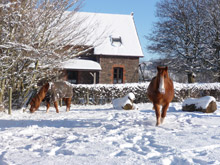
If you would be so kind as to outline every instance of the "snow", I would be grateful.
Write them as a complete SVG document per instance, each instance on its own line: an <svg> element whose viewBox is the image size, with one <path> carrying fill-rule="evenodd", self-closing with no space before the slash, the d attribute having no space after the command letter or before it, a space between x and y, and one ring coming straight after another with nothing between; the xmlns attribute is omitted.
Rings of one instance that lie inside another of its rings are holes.
<svg viewBox="0 0 220 165"><path fill-rule="evenodd" d="M135 96L131 91L128 95L128 97L129 99L134 101L135 100Z"/></svg>
<svg viewBox="0 0 220 165"><path fill-rule="evenodd" d="M184 106L188 105L195 104L196 108L199 109L199 108L206 109L210 103L211 102L213 101L216 102L216 99L214 97L210 96L204 96L206 97L196 98L191 98L184 100L183 105Z"/></svg>
<svg viewBox="0 0 220 165"><path fill-rule="evenodd" d="M189 90L197 90L195 89L202 90L219 90L220 88L220 83L191 83L193 84L183 83L173 82L174 84L174 89L177 91L184 90L182 89ZM114 87L119 89L128 88L132 88L143 87L147 88L150 82L145 82L141 83L134 83L116 84L95 84L90 85L86 84L80 84L76 86L80 86L89 88L93 88L97 87L98 88L103 87L103 86L107 88L108 87Z"/></svg>
<svg viewBox="0 0 220 165"><path fill-rule="evenodd" d="M112 102L113 103L113 107L116 109L123 109L123 108L126 104L133 105L133 101L135 100L135 95L134 94L130 92L130 93L125 96L121 98L114 99Z"/></svg>
<svg viewBox="0 0 220 165"><path fill-rule="evenodd" d="M220 88L220 83L216 82L217 83L189 83L191 84L186 83L182 83L174 82L174 86L175 90L187 89L191 89L206 90L219 90Z"/></svg>
<svg viewBox="0 0 220 165"><path fill-rule="evenodd" d="M45 113L45 107L42 107L32 115L28 112L24 113L19 110L13 110L11 116L5 113L1 113L0 118L0 164L22 164L29 165L42 164L53 165L64 164L68 165L72 164L76 165L89 164L98 165L103 164L107 165L114 164L155 164L160 165L183 164L220 164L220 143L220 124L219 120L220 116L220 102L217 102L218 109L214 113L208 114L197 112L184 112L181 110L182 106L181 102L177 103L171 103L164 124L158 127L155 126L156 120L155 113L152 109L152 103L138 104L140 110L132 111L117 110L112 108L112 104L89 106L72 105L70 112L65 112L65 106L61 107L58 115L52 106L49 113Z"/></svg>
<svg viewBox="0 0 220 165"><path fill-rule="evenodd" d="M87 41L83 41L85 45L92 45L95 47L94 50L94 54L96 55L100 55L123 56L131 56L144 57L143 53L138 36L135 25L133 16L131 15L113 14L99 13L79 12L72 18L73 20L76 18L80 18L80 20L85 20L80 28L83 29L86 27L89 27L94 30L88 34L87 35ZM122 42L123 43L119 46L114 46L114 44L112 44L112 37L120 37ZM80 41L76 40L74 41L78 42ZM97 39L97 36L101 36L99 37Z"/></svg>
<svg viewBox="0 0 220 165"><path fill-rule="evenodd" d="M73 59L69 60L65 62L62 63L60 67L64 69L79 70L91 70L98 71L102 70L100 64L96 62L91 60L77 59Z"/></svg>

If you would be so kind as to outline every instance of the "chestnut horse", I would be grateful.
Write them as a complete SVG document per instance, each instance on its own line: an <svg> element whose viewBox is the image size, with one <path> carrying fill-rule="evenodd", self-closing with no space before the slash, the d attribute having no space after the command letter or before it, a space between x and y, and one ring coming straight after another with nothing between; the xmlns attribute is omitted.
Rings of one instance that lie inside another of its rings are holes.
<svg viewBox="0 0 220 165"><path fill-rule="evenodd" d="M172 80L169 78L168 71L168 67L158 66L157 69L157 76L152 79L148 87L147 91L147 95L151 102L152 100L153 104L153 107L155 110L157 122L156 121L156 126L158 126L163 123L164 119L166 116L167 110L169 106L169 104L172 100L174 96L174 89ZM162 106L162 116L160 110L160 106Z"/></svg>
<svg viewBox="0 0 220 165"><path fill-rule="evenodd" d="M46 105L47 109L46 111L48 114L49 110L51 100L53 103L54 101L54 106L56 110L57 113L59 113L58 105L58 101L59 99L63 99L66 104L66 111L68 112L70 109L71 100L73 95L72 86L67 82L62 81L58 81L58 82L51 83L47 83L41 87L40 91L37 94L31 101L30 103L31 107L30 108L30 112L33 113L38 109L42 101L46 100Z"/></svg>

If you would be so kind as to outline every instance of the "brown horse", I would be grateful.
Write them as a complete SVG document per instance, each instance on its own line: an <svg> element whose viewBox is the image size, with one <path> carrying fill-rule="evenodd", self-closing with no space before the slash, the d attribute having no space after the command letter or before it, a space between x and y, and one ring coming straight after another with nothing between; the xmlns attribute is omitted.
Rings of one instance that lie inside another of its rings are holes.
<svg viewBox="0 0 220 165"><path fill-rule="evenodd" d="M45 100L47 109L46 111L48 114L49 110L51 100L53 103L54 101L54 106L56 110L57 113L59 113L58 105L58 101L59 99L63 99L66 104L66 111L68 112L70 109L71 100L73 95L72 86L67 82L62 81L58 81L58 82L51 83L47 83L41 87L41 88L37 95L32 99L30 103L31 107L30 108L30 112L33 113L38 109L42 101Z"/></svg>
<svg viewBox="0 0 220 165"><path fill-rule="evenodd" d="M162 122L163 124L164 119L166 116L167 110L169 106L169 104L172 100L174 96L174 89L172 80L169 78L168 71L168 67L158 66L157 69L158 72L156 77L153 78L150 83L147 90L147 95L149 99L153 102L153 107L155 110L157 122L156 121L156 126L159 126ZM160 110L160 106L162 106L162 116Z"/></svg>

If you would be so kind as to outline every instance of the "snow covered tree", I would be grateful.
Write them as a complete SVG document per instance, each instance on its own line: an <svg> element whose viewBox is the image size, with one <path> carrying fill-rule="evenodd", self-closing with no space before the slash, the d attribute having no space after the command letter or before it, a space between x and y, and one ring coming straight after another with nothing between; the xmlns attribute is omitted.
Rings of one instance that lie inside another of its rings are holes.
<svg viewBox="0 0 220 165"><path fill-rule="evenodd" d="M58 72L57 69L62 61L75 57L92 49L91 46L85 46L89 39L89 35L94 29L93 25L82 26L86 19L78 16L77 12L80 8L82 6L83 0L9 0L2 0L0 3L0 15L1 13L0 22L0 73L0 84L5 88L12 87L15 95L16 93L20 96L25 95L29 89L41 79L45 79L50 80L57 76Z"/></svg>
<svg viewBox="0 0 220 165"><path fill-rule="evenodd" d="M210 37L211 29L213 29L212 25L208 20L209 10L210 10L207 6L208 0L163 0L157 3L157 11L156 16L159 18L152 33L146 37L152 44L147 46L147 49L155 53L161 54L165 58L171 59L166 64L173 68L178 72L186 72L188 75L188 83L192 80L193 73L203 73L207 71L207 68L213 72L214 66L214 60L216 63L216 57L212 47L212 53L210 47L214 45L211 42ZM212 1L208 4L214 5L214 1ZM211 7L212 11L217 11L215 10ZM215 38L217 33L214 34Z"/></svg>
<svg viewBox="0 0 220 165"><path fill-rule="evenodd" d="M206 31L207 39L205 52L203 55L203 61L202 63L207 69L208 70L212 71L213 75L219 83L220 81L220 0L215 0L209 1L211 0L206 0L205 3L204 7L206 11L205 23L206 22L208 22L207 26L204 28Z"/></svg>

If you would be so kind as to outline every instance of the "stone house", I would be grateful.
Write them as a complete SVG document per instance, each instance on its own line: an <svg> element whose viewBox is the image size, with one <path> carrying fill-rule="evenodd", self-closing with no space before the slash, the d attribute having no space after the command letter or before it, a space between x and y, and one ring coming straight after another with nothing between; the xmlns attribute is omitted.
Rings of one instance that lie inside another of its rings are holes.
<svg viewBox="0 0 220 165"><path fill-rule="evenodd" d="M89 13L81 12L78 14L85 16L91 16L98 24L95 30L95 34L105 32L99 44L93 45L91 50L85 54L80 56L79 58L68 61L63 64L64 73L65 73L64 79L65 79L72 83L79 84L87 84L98 83L102 84L125 83L129 83L138 82L139 78L138 71L139 62L139 58L143 57L143 53L137 33L133 16L133 12L131 15L106 14L98 13Z"/></svg>

